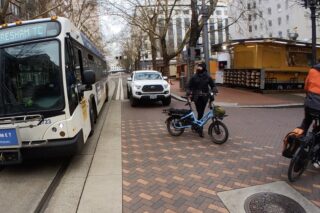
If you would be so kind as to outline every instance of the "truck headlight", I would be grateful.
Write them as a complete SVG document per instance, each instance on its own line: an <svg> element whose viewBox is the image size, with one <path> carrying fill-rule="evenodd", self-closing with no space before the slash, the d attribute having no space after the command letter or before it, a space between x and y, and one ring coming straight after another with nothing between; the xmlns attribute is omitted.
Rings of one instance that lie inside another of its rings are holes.
<svg viewBox="0 0 320 213"><path fill-rule="evenodd" d="M165 84L164 87L166 89L168 89L169 85L167 84Z"/></svg>
<svg viewBox="0 0 320 213"><path fill-rule="evenodd" d="M137 90L141 89L142 86L140 85L134 85L134 86Z"/></svg>

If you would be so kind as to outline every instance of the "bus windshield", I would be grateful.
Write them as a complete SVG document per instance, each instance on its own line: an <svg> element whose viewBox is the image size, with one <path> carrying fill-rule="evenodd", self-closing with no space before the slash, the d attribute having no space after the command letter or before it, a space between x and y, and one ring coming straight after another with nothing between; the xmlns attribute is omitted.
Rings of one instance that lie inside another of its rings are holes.
<svg viewBox="0 0 320 213"><path fill-rule="evenodd" d="M60 64L59 45L58 41L49 41L41 42L21 45L12 47L0 48L0 116L7 116L19 114L23 114L38 113L42 111L60 110L64 106Z"/></svg>

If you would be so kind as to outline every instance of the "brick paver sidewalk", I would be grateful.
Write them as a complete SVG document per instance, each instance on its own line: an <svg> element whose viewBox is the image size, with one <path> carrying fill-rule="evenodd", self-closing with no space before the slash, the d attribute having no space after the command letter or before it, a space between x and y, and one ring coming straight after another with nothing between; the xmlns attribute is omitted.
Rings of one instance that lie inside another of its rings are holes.
<svg viewBox="0 0 320 213"><path fill-rule="evenodd" d="M251 128L256 124L249 118L254 112L257 119L268 119L269 114L262 110L246 111L242 109L229 109L228 112L233 115L231 119L227 124L231 133L229 141L222 145L213 144L208 136L202 139L188 130L181 137L173 137L169 135L165 127L164 118L159 119L160 112L147 108L139 108L129 113L123 110L122 131L123 186L123 212L165 212L169 213L176 212L228 212L224 205L217 195L218 192L241 188L268 183L280 180L287 181L288 160L282 157L280 153L281 147L281 139L286 129L281 129L284 124L271 125L275 121L269 120L260 124L258 130L253 133ZM320 189L319 172L310 167L304 174L301 181L290 185L320 208ZM289 113L285 109L281 110L272 110L274 119L283 116L289 117L284 123L292 121L290 114L297 114L295 110ZM248 139L252 134L257 140ZM248 121L242 123L246 117Z"/></svg>
<svg viewBox="0 0 320 213"><path fill-rule="evenodd" d="M304 101L304 93L298 94L292 94L288 93L282 94L264 94L252 91L252 90L240 88L230 88L222 86L218 86L219 93L216 98L216 102L234 103L240 105L269 105L292 104L302 104ZM180 82L177 80L171 80L171 92L180 96L185 96L185 91L180 88Z"/></svg>

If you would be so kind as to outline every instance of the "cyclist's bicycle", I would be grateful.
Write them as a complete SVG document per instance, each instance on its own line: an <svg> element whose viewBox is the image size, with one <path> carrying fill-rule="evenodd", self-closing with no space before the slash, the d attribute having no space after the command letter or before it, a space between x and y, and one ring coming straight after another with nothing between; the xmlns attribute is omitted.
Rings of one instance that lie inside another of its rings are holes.
<svg viewBox="0 0 320 213"><path fill-rule="evenodd" d="M310 161L314 161L318 158L320 150L320 142L318 142L320 139L320 129L319 122L320 118L318 116L314 118L314 122L313 129L312 131L307 133L306 136L297 139L300 144L292 158L288 169L288 178L290 182L293 182L297 180L303 173L306 169Z"/></svg>
<svg viewBox="0 0 320 213"><path fill-rule="evenodd" d="M189 106L189 109L175 109L173 108L164 110L163 112L168 114L169 116L166 121L167 129L170 135L175 136L179 136L183 133L185 129L190 128L196 131L203 128L203 127L211 118L212 122L208 129L208 133L211 137L213 142L217 144L221 144L225 143L228 139L229 134L226 125L222 122L223 118L227 116L224 110L219 106L214 106L212 98L210 98L209 106L210 110L204 115L202 119L197 120L193 111L190 99L187 97L181 97L187 100L186 106ZM213 96L213 93L209 95Z"/></svg>

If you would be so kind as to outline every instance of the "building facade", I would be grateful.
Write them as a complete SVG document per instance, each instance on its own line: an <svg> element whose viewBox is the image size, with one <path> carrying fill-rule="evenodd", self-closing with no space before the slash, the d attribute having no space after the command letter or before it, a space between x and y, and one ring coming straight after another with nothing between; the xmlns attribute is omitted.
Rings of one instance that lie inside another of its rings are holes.
<svg viewBox="0 0 320 213"><path fill-rule="evenodd" d="M230 39L237 39L260 38L266 38L270 37L304 41L305 42L311 42L311 29L310 10L305 8L297 3L297 1L289 0L245 0L241 1L235 0L231 0L228 7L229 8L230 20L236 20L242 13L242 15L238 22L230 27ZM319 22L317 24L319 27Z"/></svg>
<svg viewBox="0 0 320 213"><path fill-rule="evenodd" d="M192 14L190 6L190 1L181 1L175 6L171 21L169 24L168 31L166 37L167 45L169 49L169 52L178 49L182 42L191 23L191 16ZM218 4L214 12L210 17L208 21L208 32L209 42L211 45L225 42L228 40L229 32L228 23L229 25L228 14L227 0L223 0L218 2ZM141 63L144 68L151 68L151 45L147 35L145 33L144 38L144 42L141 49L142 53ZM156 45L158 50L157 55L157 60L162 61L160 43ZM198 43L198 48L200 48L202 53L202 37L200 37ZM159 18L159 24L163 17L161 12ZM172 60L172 64L176 65L176 60ZM161 24L159 25L158 30L161 30ZM210 50L210 57L212 57L211 52ZM184 49L186 52L186 45ZM199 9L202 7L199 5Z"/></svg>

